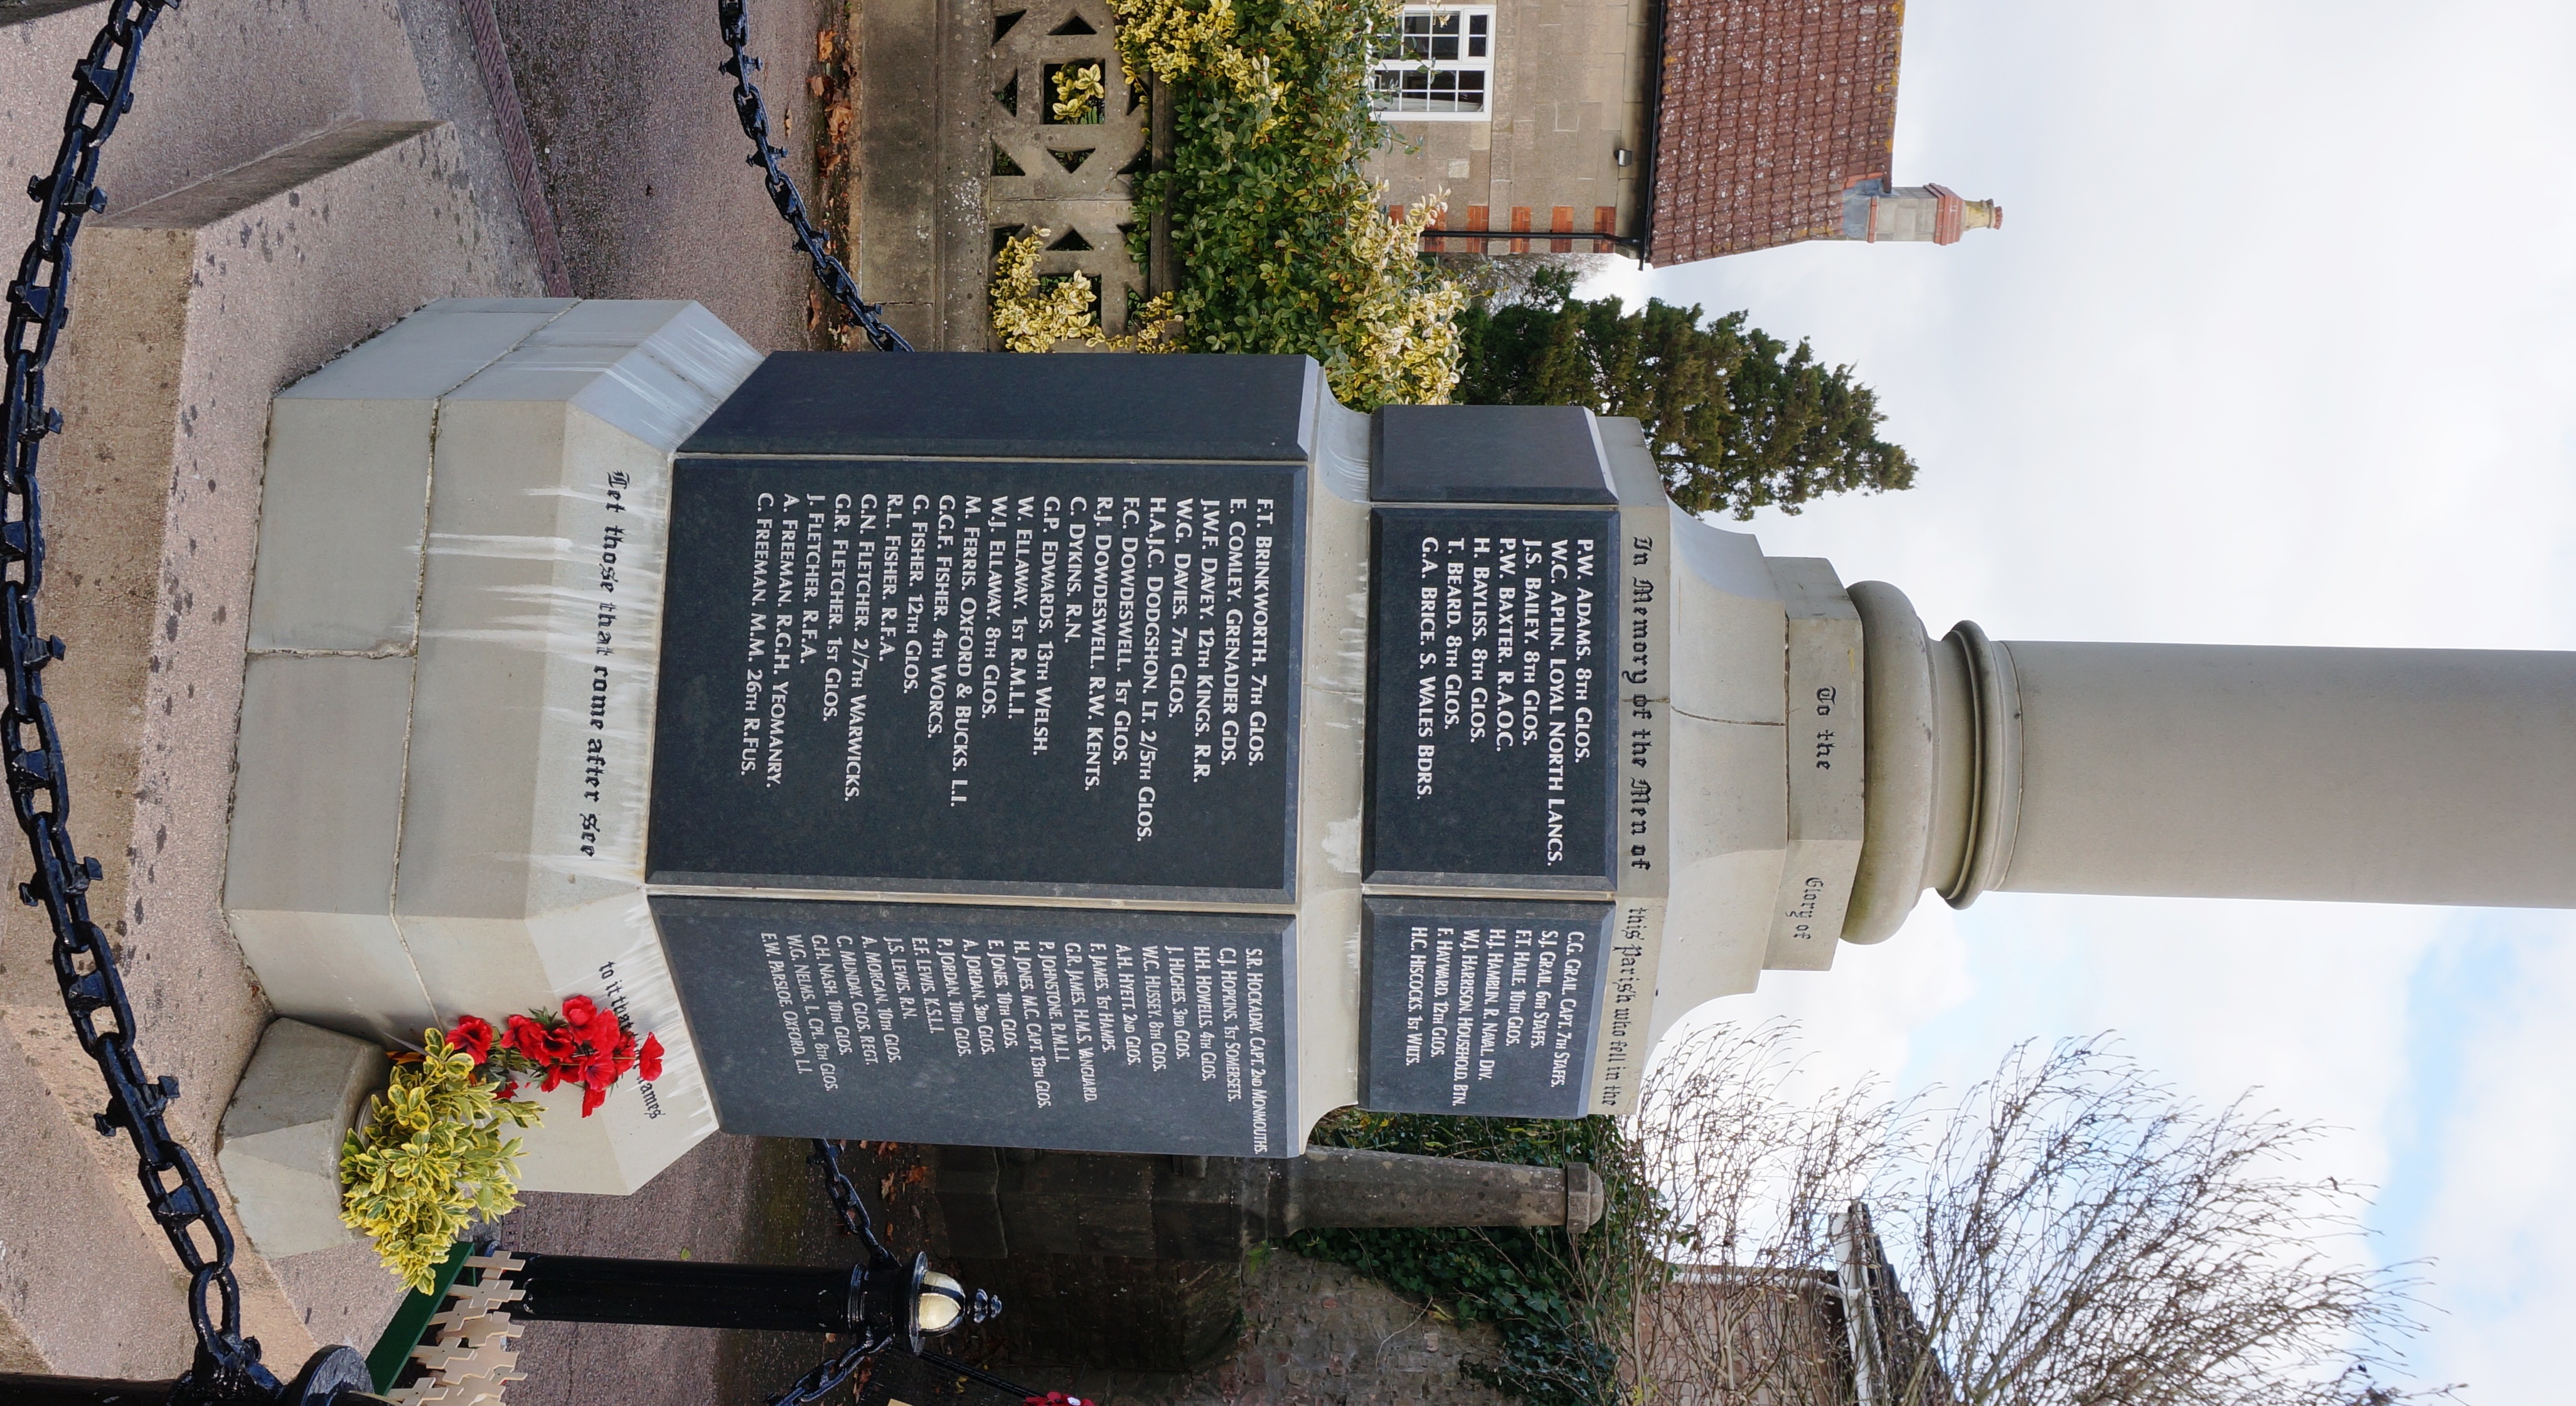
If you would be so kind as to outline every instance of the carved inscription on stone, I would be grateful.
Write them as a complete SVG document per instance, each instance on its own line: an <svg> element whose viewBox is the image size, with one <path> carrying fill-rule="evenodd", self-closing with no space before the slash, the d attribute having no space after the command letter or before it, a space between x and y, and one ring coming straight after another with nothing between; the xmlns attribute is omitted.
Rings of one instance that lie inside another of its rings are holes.
<svg viewBox="0 0 2576 1406"><path fill-rule="evenodd" d="M1373 882L1605 890L1612 885L1609 752L1619 742L1614 692L1618 614L1614 513L1431 507L1376 512L1368 874Z"/></svg>
<svg viewBox="0 0 2576 1406"><path fill-rule="evenodd" d="M1279 898L1292 883L1301 473L1296 466L681 459L677 479L652 816L651 870L664 883L1058 893L1175 889L1192 898Z"/></svg>
<svg viewBox="0 0 2576 1406"><path fill-rule="evenodd" d="M664 897L652 901L724 1130L742 1134L1242 1156L1292 1156L1302 1128L1293 1126L1292 920L1284 916Z"/></svg>

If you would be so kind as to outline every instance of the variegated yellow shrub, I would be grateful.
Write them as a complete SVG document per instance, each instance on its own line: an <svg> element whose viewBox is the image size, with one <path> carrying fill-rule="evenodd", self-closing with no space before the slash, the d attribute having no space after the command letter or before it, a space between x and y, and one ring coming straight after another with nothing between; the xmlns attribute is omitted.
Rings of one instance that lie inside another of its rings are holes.
<svg viewBox="0 0 2576 1406"><path fill-rule="evenodd" d="M1323 364L1337 398L1361 411L1384 403L1444 401L1457 381L1461 344L1452 324L1464 300L1443 273L1419 255L1420 233L1438 211L1416 207L1394 221L1379 207L1385 192L1366 177L1365 162L1386 136L1369 103L1380 41L1400 10L1391 0L1111 0L1121 61L1133 83L1162 79L1174 103L1175 145L1169 166L1137 179L1139 227L1130 251L1143 259L1146 224L1158 211L1166 216L1181 279L1171 301L1190 351L1311 355Z"/></svg>
<svg viewBox="0 0 2576 1406"><path fill-rule="evenodd" d="M1039 229L1011 237L996 257L994 281L990 292L992 325L1007 352L1045 352L1070 339L1096 349L1137 352L1164 352L1181 350L1181 331L1170 294L1162 294L1132 309L1128 322L1138 330L1120 338L1106 335L1093 312L1096 295L1087 279L1073 275L1050 284L1037 272L1037 257L1050 230Z"/></svg>
<svg viewBox="0 0 2576 1406"><path fill-rule="evenodd" d="M1062 124L1097 124L1101 121L1106 95L1103 72L1097 63L1066 64L1053 74L1055 98L1051 108L1055 122Z"/></svg>
<svg viewBox="0 0 2576 1406"><path fill-rule="evenodd" d="M480 1073L471 1055L449 1047L440 1031L429 1030L418 1062L396 1065L386 1091L372 1100L363 1124L346 1135L340 1159L344 1223L370 1236L387 1270L419 1292L435 1288L435 1272L457 1238L475 1218L489 1220L516 1208L516 1160L522 1148L504 1130L536 1126L541 1112L533 1103L498 1098L494 1075Z"/></svg>
<svg viewBox="0 0 2576 1406"><path fill-rule="evenodd" d="M1226 86L1240 102L1274 105L1280 95L1266 56L1237 44L1237 18L1232 0L1109 0L1118 24L1116 37L1122 64L1132 84L1143 87L1150 76L1170 83L1206 78Z"/></svg>

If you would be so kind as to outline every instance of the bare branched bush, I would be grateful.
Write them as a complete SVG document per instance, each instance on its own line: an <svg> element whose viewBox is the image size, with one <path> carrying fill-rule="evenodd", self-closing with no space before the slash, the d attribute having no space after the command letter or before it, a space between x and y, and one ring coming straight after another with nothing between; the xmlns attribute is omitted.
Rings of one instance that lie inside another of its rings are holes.
<svg viewBox="0 0 2576 1406"><path fill-rule="evenodd" d="M1834 1218L1868 1187L1899 1129L1899 1109L1868 1085L1815 1101L1795 1097L1795 1027L1774 1022L1751 1030L1725 1025L1706 1028L1659 1058L1642 1087L1633 1132L1647 1182L1663 1194L1661 1265L1640 1268L1641 1278L1660 1281L1635 1293L1634 1338L1621 1352L1635 1406L1694 1406L1717 1402L1788 1406L1842 1402L1847 1357L1834 1300Z"/></svg>
<svg viewBox="0 0 2576 1406"><path fill-rule="evenodd" d="M2110 1402L2210 1406L2341 1406L2370 1395L2377 1376L2402 1367L2416 1283L2403 1272L2359 1264L2365 1196L2357 1188L2300 1170L2301 1156L2326 1130L2237 1102L2214 1110L2198 1107L2099 1041L2016 1047L1993 1077L1969 1088L1955 1107L1914 1117L1915 1142L1883 1171L1871 1202L1894 1260L1961 1399L1982 1406ZM1902 1406L1932 1406L1919 1380L1891 1383Z"/></svg>
<svg viewBox="0 0 2576 1406"><path fill-rule="evenodd" d="M2410 1396L2380 1381L2402 1371L2417 1283L2404 1272L2360 1264L2362 1192L2300 1165L2323 1131L2238 1102L2212 1111L2193 1104L2099 1041L2021 1047L1953 1104L1894 1100L1868 1085L1816 1099L1794 1097L1795 1029L1712 1026L1657 1061L1632 1127L1648 1180L1664 1194L1661 1243L1635 1269L1633 1340L1619 1344L1625 1384L1637 1406L2133 1406L2381 1406Z"/></svg>

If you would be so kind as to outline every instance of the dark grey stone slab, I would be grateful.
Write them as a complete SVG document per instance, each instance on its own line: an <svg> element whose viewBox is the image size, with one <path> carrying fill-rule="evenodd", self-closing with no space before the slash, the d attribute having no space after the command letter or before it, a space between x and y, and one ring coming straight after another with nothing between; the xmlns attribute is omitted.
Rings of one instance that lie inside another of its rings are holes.
<svg viewBox="0 0 2576 1406"><path fill-rule="evenodd" d="M1364 871L1372 883L1606 891L1613 887L1611 806L1616 600L1615 514L1606 511L1487 508L1387 508L1375 512L1367 841Z"/></svg>
<svg viewBox="0 0 2576 1406"><path fill-rule="evenodd" d="M1382 407L1373 417L1372 498L1383 502L1431 502L1608 505L1618 502L1591 413L1582 407L1442 405Z"/></svg>
<svg viewBox="0 0 2576 1406"><path fill-rule="evenodd" d="M651 905L723 1129L736 1134L1229 1156L1290 1156L1301 1150L1302 1128L1292 1126L1295 1045L1292 921L1289 917L664 896Z"/></svg>
<svg viewBox="0 0 2576 1406"><path fill-rule="evenodd" d="M1508 902L1372 897L1365 900L1360 1104L1375 1111L1562 1118L1583 1117L1612 907L1609 903Z"/></svg>
<svg viewBox="0 0 2576 1406"><path fill-rule="evenodd" d="M1307 461L1312 446L1316 363L1293 356L1091 354L1059 357L974 353L923 353L899 356L783 352L772 354L682 447L681 453L703 455L817 454L1046 459Z"/></svg>
<svg viewBox="0 0 2576 1406"><path fill-rule="evenodd" d="M655 882L730 886L1280 901L1294 884L1302 466L680 458L676 471L647 860Z"/></svg>

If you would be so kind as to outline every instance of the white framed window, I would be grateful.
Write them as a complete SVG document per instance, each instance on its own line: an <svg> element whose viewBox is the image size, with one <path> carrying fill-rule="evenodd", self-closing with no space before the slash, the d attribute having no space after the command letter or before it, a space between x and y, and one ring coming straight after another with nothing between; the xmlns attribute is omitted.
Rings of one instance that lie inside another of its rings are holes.
<svg viewBox="0 0 2576 1406"><path fill-rule="evenodd" d="M1385 121L1489 120L1496 9L1487 5L1429 5L1404 7L1394 28L1377 36L1372 101Z"/></svg>

